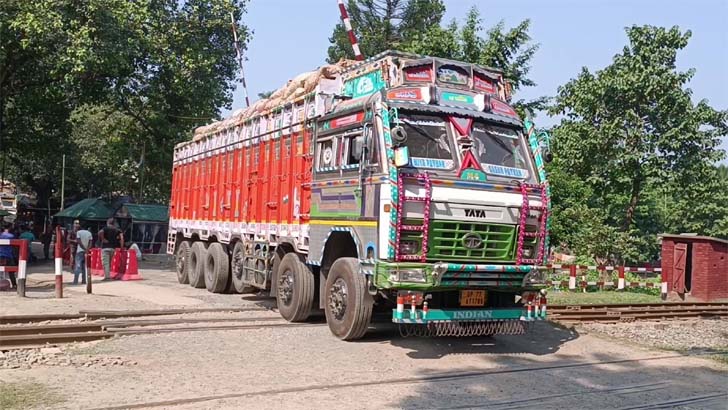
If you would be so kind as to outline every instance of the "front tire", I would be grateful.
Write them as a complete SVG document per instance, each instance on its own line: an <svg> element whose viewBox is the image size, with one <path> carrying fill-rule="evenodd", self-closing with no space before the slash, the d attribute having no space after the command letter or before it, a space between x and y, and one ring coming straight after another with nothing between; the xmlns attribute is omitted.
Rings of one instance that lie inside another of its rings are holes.
<svg viewBox="0 0 728 410"><path fill-rule="evenodd" d="M210 244L207 250L207 255L205 261L205 285L208 291L214 293L222 293L226 290L230 277L230 265L227 253L222 244L215 242Z"/></svg>
<svg viewBox="0 0 728 410"><path fill-rule="evenodd" d="M359 261L355 258L340 258L334 262L328 274L325 289L325 311L327 322L332 333L341 340L354 340L362 338L366 332L372 316L373 299L367 290L366 277L360 272Z"/></svg>
<svg viewBox="0 0 728 410"><path fill-rule="evenodd" d="M188 269L187 265L189 260L190 250L190 243L187 241L181 241L176 249L175 258L175 262L177 278L180 284L189 284Z"/></svg>
<svg viewBox="0 0 728 410"><path fill-rule="evenodd" d="M204 267L207 254L207 250L204 242L197 241L192 244L189 260L187 265L188 267L188 276L190 285L195 288L205 288L205 280Z"/></svg>
<svg viewBox="0 0 728 410"><path fill-rule="evenodd" d="M287 254L281 259L276 276L278 281L277 286L276 298L279 311L282 317L290 322L301 322L306 320L310 315L313 303L315 283L313 273L297 254L292 252Z"/></svg>

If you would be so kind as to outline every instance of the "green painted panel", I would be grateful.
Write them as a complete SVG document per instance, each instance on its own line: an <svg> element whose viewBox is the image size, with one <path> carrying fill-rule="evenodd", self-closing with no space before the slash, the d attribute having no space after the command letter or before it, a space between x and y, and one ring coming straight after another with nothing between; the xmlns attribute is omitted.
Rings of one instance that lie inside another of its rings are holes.
<svg viewBox="0 0 728 410"><path fill-rule="evenodd" d="M353 78L345 82L344 87L344 94L350 96L355 99L358 98L373 94L375 92L385 88L386 84L383 78L381 70L377 70L358 77Z"/></svg>

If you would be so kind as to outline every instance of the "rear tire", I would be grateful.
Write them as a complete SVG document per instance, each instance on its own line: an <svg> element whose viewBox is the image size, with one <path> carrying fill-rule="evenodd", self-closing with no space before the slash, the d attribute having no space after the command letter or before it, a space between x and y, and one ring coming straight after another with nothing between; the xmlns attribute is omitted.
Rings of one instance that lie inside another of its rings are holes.
<svg viewBox="0 0 728 410"><path fill-rule="evenodd" d="M327 277L324 296L326 320L332 333L341 340L354 340L362 338L366 332L372 317L373 299L367 290L366 277L360 272L358 258L339 258L332 265Z"/></svg>
<svg viewBox="0 0 728 410"><path fill-rule="evenodd" d="M314 293L314 277L312 272L296 253L292 252L285 255L278 266L277 279L277 288L276 297L278 309L282 317L290 322L301 322L306 320L310 315L313 303Z"/></svg>
<svg viewBox="0 0 728 410"><path fill-rule="evenodd" d="M192 244L189 258L187 266L188 266L188 277L190 285L195 288L205 288L205 280L204 267L207 254L207 250L204 242L197 241Z"/></svg>
<svg viewBox="0 0 728 410"><path fill-rule="evenodd" d="M245 246L241 240L234 245L231 260L231 272L232 288L238 293L244 294L245 293L251 293L254 291L254 287L246 285L243 281L243 269L245 262Z"/></svg>
<svg viewBox="0 0 728 410"><path fill-rule="evenodd" d="M190 250L190 243L187 241L181 241L176 249L175 258L176 271L178 282L181 284L189 284L188 269L187 265L189 260Z"/></svg>
<svg viewBox="0 0 728 410"><path fill-rule="evenodd" d="M208 291L214 293L222 293L226 290L230 277L230 265L228 256L222 244L215 242L210 244L207 250L207 255L205 261L205 285Z"/></svg>

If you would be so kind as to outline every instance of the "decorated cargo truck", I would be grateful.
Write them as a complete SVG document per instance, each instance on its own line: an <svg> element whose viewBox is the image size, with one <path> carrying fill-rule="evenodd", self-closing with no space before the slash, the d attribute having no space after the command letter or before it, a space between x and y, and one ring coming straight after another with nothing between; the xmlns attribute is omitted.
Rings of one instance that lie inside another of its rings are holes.
<svg viewBox="0 0 728 410"><path fill-rule="evenodd" d="M287 321L305 321L313 311L323 310L332 334L345 341L363 337L374 314L390 317L405 335L480 335L524 333L532 321L546 318L545 273L542 269L548 247L549 192L544 169L548 135L536 132L530 120L522 121L508 103L511 89L499 71L474 64L390 51L361 62L342 61L299 76L268 97L224 120L196 129L192 140L175 147L168 244L168 252L175 254L178 281L214 292L265 292L276 298L280 313Z"/></svg>

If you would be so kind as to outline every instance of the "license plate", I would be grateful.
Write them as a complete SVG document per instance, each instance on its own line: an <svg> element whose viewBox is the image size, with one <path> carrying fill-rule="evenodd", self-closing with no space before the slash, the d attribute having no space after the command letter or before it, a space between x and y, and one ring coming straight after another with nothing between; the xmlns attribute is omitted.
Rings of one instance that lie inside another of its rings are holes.
<svg viewBox="0 0 728 410"><path fill-rule="evenodd" d="M486 302L486 290L463 290L460 294L460 305L462 306L475 307L484 306Z"/></svg>

